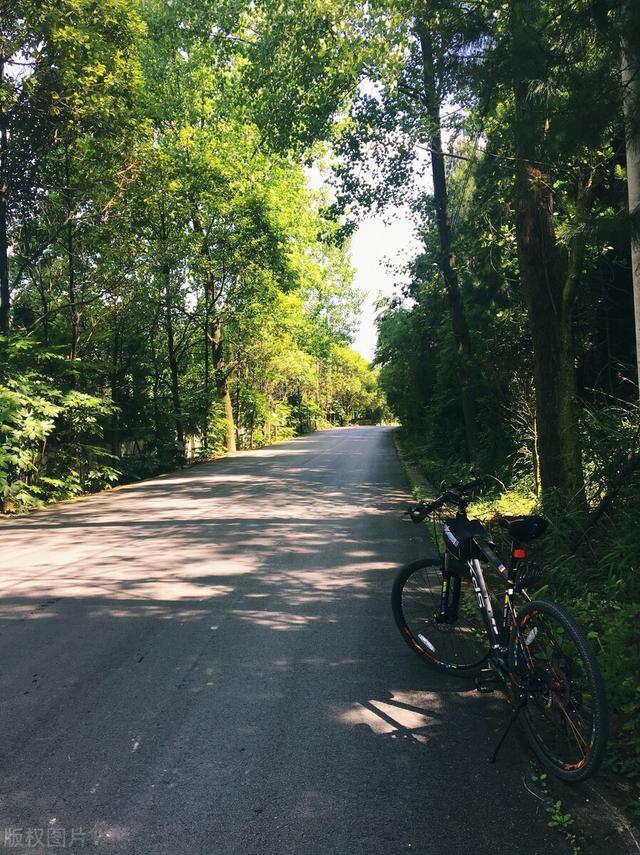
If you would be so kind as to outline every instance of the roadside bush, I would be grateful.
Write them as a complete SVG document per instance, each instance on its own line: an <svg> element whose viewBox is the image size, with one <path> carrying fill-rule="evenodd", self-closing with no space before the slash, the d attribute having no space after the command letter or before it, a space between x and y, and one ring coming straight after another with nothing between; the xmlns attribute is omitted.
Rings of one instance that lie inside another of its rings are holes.
<svg viewBox="0 0 640 855"><path fill-rule="evenodd" d="M34 372L30 372L20 377L9 377L0 388L0 498L4 512L22 511L53 501L69 498L80 493L102 489L116 481L121 473L112 466L113 457L100 445L103 419L114 411L109 401L73 390L65 393L54 387L52 379Z"/></svg>

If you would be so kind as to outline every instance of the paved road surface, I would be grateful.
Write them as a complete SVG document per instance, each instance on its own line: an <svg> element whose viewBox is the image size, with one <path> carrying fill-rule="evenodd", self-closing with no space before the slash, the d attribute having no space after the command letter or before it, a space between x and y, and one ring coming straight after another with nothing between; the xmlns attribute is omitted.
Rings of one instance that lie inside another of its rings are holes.
<svg viewBox="0 0 640 855"><path fill-rule="evenodd" d="M125 853L129 855L287 855L395 855L406 852L460 855L517 851L520 855L567 852L563 839L548 830L541 802L524 788L527 760L516 737L510 737L502 761L492 767L485 761L508 712L498 696L480 696L466 683L431 672L402 643L390 617L389 596L393 568L430 550L426 535L399 518L409 495L388 428L353 428L320 433L18 519L1 520L0 683L0 850Z"/></svg>

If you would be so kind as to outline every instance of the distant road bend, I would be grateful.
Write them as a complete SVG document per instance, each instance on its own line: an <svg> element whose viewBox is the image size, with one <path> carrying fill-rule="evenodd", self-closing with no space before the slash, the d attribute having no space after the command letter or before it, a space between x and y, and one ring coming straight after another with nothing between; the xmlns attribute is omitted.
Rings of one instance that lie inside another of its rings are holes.
<svg viewBox="0 0 640 855"><path fill-rule="evenodd" d="M2 550L0 652L0 847L11 852L57 851L163 855L325 855L396 855L403 852L456 855L518 851L522 855L568 853L564 840L547 829L545 807L523 786L529 762L513 734L497 766L486 760L508 713L499 696L479 696L468 683L431 672L402 644L390 614L389 595L394 568L433 550L425 532L401 521L410 495L394 449L391 428L365 427L328 431L151 480L138 485L0 523Z"/></svg>

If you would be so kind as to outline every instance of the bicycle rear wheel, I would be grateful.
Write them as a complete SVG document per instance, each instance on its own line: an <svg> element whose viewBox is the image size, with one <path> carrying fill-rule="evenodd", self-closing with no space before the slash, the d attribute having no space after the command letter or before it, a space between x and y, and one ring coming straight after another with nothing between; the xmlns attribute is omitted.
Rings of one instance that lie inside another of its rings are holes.
<svg viewBox="0 0 640 855"><path fill-rule="evenodd" d="M458 615L454 622L440 623L436 621L440 609L443 576L442 564L427 560L419 560L400 569L395 578L392 591L392 605L395 621L406 643L425 661L437 669L463 675L474 675L480 671L489 654L489 644L479 614L475 596L469 577L459 578L460 588Z"/></svg>
<svg viewBox="0 0 640 855"><path fill-rule="evenodd" d="M607 738L607 710L604 684L594 652L583 630L563 608L548 601L532 601L519 610L517 623L512 632L509 649L509 665L512 681L517 684L526 702L521 715L527 738L540 761L556 777L571 782L583 780L595 773L603 759Z"/></svg>

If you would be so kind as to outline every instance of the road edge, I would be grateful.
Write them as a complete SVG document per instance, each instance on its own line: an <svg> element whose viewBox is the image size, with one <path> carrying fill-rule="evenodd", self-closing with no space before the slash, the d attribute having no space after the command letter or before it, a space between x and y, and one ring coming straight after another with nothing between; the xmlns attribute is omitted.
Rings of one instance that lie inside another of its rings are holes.
<svg viewBox="0 0 640 855"><path fill-rule="evenodd" d="M436 494L434 488L425 477L415 462L407 453L403 448L399 436L400 428L396 428L392 434L394 444L397 454L410 486L412 492L417 499L430 498L434 498Z"/></svg>

